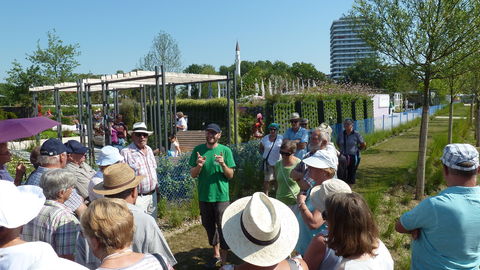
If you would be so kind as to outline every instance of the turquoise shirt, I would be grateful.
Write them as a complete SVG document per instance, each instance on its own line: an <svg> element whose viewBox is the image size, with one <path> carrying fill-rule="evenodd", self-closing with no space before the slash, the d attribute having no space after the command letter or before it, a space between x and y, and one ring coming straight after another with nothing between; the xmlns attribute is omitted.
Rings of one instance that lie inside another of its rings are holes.
<svg viewBox="0 0 480 270"><path fill-rule="evenodd" d="M404 228L408 230L420 229L420 237L412 242L412 258L411 269L479 269L480 261L480 187L468 187L454 186L446 189L436 196L424 200L417 206L410 211L401 216L400 221Z"/></svg>

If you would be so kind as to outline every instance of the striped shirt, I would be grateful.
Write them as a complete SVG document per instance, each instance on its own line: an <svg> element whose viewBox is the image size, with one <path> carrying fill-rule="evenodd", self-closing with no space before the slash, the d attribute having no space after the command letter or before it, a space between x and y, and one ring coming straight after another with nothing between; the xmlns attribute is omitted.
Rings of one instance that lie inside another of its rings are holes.
<svg viewBox="0 0 480 270"><path fill-rule="evenodd" d="M138 189L138 193L143 194L148 193L154 190L158 184L156 168L157 168L157 164L152 150L149 146L146 146L147 152L146 156L133 142L129 146L121 150L121 155L125 158L125 162L134 170L137 176L142 175L146 177L140 182Z"/></svg>
<svg viewBox="0 0 480 270"><path fill-rule="evenodd" d="M28 242L35 241L42 241L50 244L58 255L71 255L75 254L75 245L80 229L79 222L70 210L62 203L52 200L46 200L46 201L38 216L23 227L22 235L22 239Z"/></svg>

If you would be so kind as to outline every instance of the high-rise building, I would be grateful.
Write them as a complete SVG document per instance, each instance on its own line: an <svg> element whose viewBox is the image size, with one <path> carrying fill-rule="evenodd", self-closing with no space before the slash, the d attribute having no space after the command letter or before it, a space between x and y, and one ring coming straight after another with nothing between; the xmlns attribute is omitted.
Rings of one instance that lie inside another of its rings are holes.
<svg viewBox="0 0 480 270"><path fill-rule="evenodd" d="M359 59L369 57L374 55L374 51L360 38L353 28L354 20L347 18L341 18L338 20L333 21L330 30L330 75L332 79L342 79L344 70L355 63Z"/></svg>

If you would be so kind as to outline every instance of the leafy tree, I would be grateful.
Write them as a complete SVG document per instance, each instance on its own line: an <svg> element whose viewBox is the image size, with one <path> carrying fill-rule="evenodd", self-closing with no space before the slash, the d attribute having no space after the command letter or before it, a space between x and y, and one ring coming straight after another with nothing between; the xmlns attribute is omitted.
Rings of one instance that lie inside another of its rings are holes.
<svg viewBox="0 0 480 270"><path fill-rule="evenodd" d="M326 79L326 75L316 69L314 65L310 63L298 62L294 62L290 68L290 72L292 76L297 78L306 80L325 81Z"/></svg>
<svg viewBox="0 0 480 270"><path fill-rule="evenodd" d="M344 78L347 82L363 84L368 85L372 87L379 88L386 88L387 77L391 74L388 74L388 67L382 63L380 58L376 57L367 57L359 60L354 64L346 69L344 72Z"/></svg>
<svg viewBox="0 0 480 270"><path fill-rule="evenodd" d="M37 49L30 55L26 58L35 66L38 66L41 74L49 84L70 81L73 79L73 70L80 65L76 59L76 57L80 55L79 46L78 44L74 44L64 45L62 40L56 34L55 30L47 32L48 40L47 48L42 49L38 40L37 45Z"/></svg>
<svg viewBox="0 0 480 270"><path fill-rule="evenodd" d="M419 148L417 174L416 198L421 199L424 195L426 149L427 143L430 82L452 66L448 64L448 57L458 51L456 59L461 61L479 50L480 44L480 1L474 0L355 0L351 17L357 20L359 36L364 40L375 50L384 55L389 59L411 70L423 83L423 102L422 117L419 141Z"/></svg>
<svg viewBox="0 0 480 270"><path fill-rule="evenodd" d="M165 71L172 72L181 72L181 52L179 48L176 40L169 34L161 30L154 39L150 51L146 55L139 60L138 68L145 70L154 70L156 66L161 67L159 66L164 65Z"/></svg>

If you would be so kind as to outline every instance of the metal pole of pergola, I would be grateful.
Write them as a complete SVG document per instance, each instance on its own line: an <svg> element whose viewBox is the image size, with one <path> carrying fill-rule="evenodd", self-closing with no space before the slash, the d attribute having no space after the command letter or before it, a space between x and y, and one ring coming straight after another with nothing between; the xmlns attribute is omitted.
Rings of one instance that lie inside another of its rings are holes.
<svg viewBox="0 0 480 270"><path fill-rule="evenodd" d="M61 114L60 97L60 93L58 88L57 87L54 91L54 95L56 110L56 115L57 122L61 123L58 125L57 126L57 135L60 140L62 140L62 133L61 118Z"/></svg>
<svg viewBox="0 0 480 270"><path fill-rule="evenodd" d="M228 144L231 144L231 117L230 98L230 73L228 73L227 76L226 90L227 92L227 132Z"/></svg>
<svg viewBox="0 0 480 270"><path fill-rule="evenodd" d="M162 66L161 64L162 82L162 99L163 103L164 129L165 149L165 151L167 151L168 145L168 127L167 116L166 89L166 78L164 68L163 64Z"/></svg>

